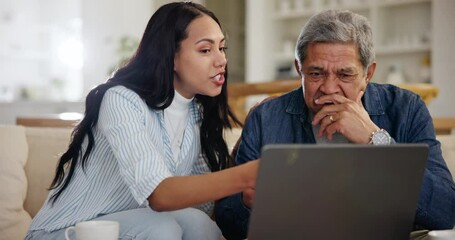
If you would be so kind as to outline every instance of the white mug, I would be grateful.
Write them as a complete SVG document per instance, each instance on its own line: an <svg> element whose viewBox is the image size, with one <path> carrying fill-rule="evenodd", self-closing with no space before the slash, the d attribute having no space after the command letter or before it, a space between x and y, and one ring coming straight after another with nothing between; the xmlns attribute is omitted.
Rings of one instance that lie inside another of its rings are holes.
<svg viewBox="0 0 455 240"><path fill-rule="evenodd" d="M428 233L429 239L434 240L451 240L455 239L455 230L451 229L449 230L435 230L431 231Z"/></svg>
<svg viewBox="0 0 455 240"><path fill-rule="evenodd" d="M76 240L117 240L119 233L119 223L115 221L99 221L93 220L95 221L87 221L78 223L73 227L68 227L65 231L65 239L70 240L69 233L74 230L76 234Z"/></svg>

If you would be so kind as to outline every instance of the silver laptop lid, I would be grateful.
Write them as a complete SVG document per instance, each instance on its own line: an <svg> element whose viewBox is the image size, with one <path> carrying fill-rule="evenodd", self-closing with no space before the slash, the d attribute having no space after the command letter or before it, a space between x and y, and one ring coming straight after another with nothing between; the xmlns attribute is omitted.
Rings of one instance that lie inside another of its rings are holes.
<svg viewBox="0 0 455 240"><path fill-rule="evenodd" d="M267 239L354 239L409 239L409 234L412 230L414 217L419 196L422 179L429 148L422 144L398 144L387 146L381 146L346 144L320 145L288 144L284 145L268 145L263 148L248 235L248 240Z"/></svg>

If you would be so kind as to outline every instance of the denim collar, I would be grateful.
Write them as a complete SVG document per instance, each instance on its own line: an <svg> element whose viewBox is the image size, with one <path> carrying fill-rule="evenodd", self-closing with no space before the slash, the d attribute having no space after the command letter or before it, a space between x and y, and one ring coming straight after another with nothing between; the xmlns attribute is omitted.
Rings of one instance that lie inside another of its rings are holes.
<svg viewBox="0 0 455 240"><path fill-rule="evenodd" d="M369 115L381 115L385 114L384 107L383 108L384 105L381 100L378 88L378 84L376 83L369 83L366 88L364 96L362 100L365 108Z"/></svg>
<svg viewBox="0 0 455 240"><path fill-rule="evenodd" d="M366 88L364 96L362 99L362 102L365 108L369 115L381 115L385 114L385 113L377 85L377 83L369 83ZM308 108L305 103L303 95L303 91L302 87L297 89L290 92L289 101L286 107L286 112L293 115L301 115L301 118L310 121L309 118L310 116Z"/></svg>

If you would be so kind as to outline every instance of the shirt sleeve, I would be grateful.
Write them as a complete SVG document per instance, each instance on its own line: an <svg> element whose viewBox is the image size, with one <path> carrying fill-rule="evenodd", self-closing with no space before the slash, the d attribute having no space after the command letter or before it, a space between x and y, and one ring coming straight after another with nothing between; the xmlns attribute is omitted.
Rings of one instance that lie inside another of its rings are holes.
<svg viewBox="0 0 455 240"><path fill-rule="evenodd" d="M261 123L260 112L258 111L262 108L257 107L250 113L247 119L241 135L241 139L235 160L236 165L242 164L259 158L261 150L262 144Z"/></svg>
<svg viewBox="0 0 455 240"><path fill-rule="evenodd" d="M191 175L196 175L210 173L211 171L208 166L208 165L202 155L202 153L200 153L196 162L193 167Z"/></svg>
<svg viewBox="0 0 455 240"><path fill-rule="evenodd" d="M150 119L152 116L147 106L137 94L130 90L123 87L114 87L106 91L102 101L99 113L98 128L102 135L106 138L119 165L120 173L136 201L142 205L162 180L173 175L167 166L162 152L157 150L158 139L162 139L160 125L158 119Z"/></svg>
<svg viewBox="0 0 455 240"><path fill-rule="evenodd" d="M422 100L416 98L414 103L409 104L411 116L408 118L410 122L408 122L409 129L407 130L408 138L405 142L420 143L426 143L429 147L429 153L424 173L418 206L416 213L415 223L418 228L433 229L450 229L454 227L455 221L455 187L453 179L442 156L440 143L436 139L431 117L427 109Z"/></svg>
<svg viewBox="0 0 455 240"><path fill-rule="evenodd" d="M211 172L205 160L202 155L203 154L199 154L199 156L196 162L193 167L191 175L193 175L206 174ZM194 207L206 213L207 215L212 216L214 209L214 202L212 201L213 202L209 202L195 206Z"/></svg>

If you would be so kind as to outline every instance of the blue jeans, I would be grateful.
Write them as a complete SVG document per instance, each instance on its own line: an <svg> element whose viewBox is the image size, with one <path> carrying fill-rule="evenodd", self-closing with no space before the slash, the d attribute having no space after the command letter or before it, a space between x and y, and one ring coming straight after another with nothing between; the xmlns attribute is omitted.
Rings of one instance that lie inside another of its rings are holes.
<svg viewBox="0 0 455 240"><path fill-rule="evenodd" d="M221 232L215 223L206 213L194 208L188 208L180 210L168 212L156 212L148 208L139 208L105 215L92 220L107 220L118 221L120 225L119 238L123 240L135 239L136 240L157 239L155 240L167 239L172 240L176 239L193 240L211 240L215 239L217 240L221 239ZM27 235L26 240L36 239L57 240L65 239L65 229L61 229L50 233L43 230L33 231ZM75 239L75 236L71 236L71 239Z"/></svg>

